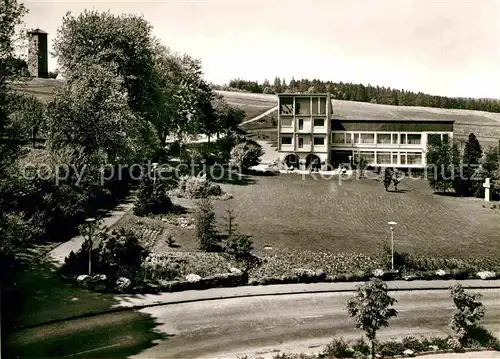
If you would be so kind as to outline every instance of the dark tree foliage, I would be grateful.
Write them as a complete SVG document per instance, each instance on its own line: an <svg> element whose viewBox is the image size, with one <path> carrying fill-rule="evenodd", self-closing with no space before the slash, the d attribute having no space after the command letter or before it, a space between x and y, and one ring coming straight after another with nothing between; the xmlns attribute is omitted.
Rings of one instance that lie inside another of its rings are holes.
<svg viewBox="0 0 500 359"><path fill-rule="evenodd" d="M451 188L456 174L455 171L453 151L453 145L447 140L437 140L434 142L428 143L426 156L427 162L426 175L430 186L437 192L446 192L447 189Z"/></svg>
<svg viewBox="0 0 500 359"><path fill-rule="evenodd" d="M218 249L219 245L219 240L216 228L216 224L215 213L211 201L207 198L203 198L199 200L195 218L196 224L196 236L198 240L200 248L205 251L213 251Z"/></svg>
<svg viewBox="0 0 500 359"><path fill-rule="evenodd" d="M149 214L157 214L166 213L172 210L173 206L171 199L167 196L167 183L158 179L155 181L148 176L144 176L140 185L133 211L137 216L145 216Z"/></svg>
<svg viewBox="0 0 500 359"><path fill-rule="evenodd" d="M462 158L462 173L460 177L460 185L455 188L456 192L458 190L457 194L464 196L468 196L475 195L476 193L480 195L482 191L482 183L481 178L478 174L479 166L482 160L482 148L475 135L471 133L468 138L468 140L465 144L464 152Z"/></svg>

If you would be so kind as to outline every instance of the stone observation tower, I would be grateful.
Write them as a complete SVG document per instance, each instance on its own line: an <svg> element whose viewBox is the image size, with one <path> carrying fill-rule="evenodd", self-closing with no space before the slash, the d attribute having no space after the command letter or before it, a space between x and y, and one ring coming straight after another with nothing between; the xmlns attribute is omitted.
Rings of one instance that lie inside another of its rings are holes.
<svg viewBox="0 0 500 359"><path fill-rule="evenodd" d="M47 37L48 33L38 28L28 32L29 41L28 56L28 69L30 76L37 77L48 78L48 46Z"/></svg>

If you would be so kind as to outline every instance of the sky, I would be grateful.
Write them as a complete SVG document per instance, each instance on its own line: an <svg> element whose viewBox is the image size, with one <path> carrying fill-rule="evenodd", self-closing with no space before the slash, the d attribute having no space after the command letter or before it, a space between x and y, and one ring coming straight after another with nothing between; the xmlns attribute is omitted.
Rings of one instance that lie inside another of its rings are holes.
<svg viewBox="0 0 500 359"><path fill-rule="evenodd" d="M201 59L206 80L222 85L234 78L261 81L279 76L288 80L306 78L369 84L449 96L500 98L500 0L252 0L158 1L154 2L124 1L88 1L23 0L31 12L24 18L27 28L40 28L49 33L49 47L65 14L69 10L76 16L85 9L143 15L154 27L153 33L172 49ZM57 68L57 59L49 58L49 71Z"/></svg>

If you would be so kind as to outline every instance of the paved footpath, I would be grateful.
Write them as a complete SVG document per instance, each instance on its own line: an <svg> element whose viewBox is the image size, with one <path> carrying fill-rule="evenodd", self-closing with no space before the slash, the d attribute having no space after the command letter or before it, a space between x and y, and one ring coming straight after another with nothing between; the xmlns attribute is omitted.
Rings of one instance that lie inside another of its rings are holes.
<svg viewBox="0 0 500 359"><path fill-rule="evenodd" d="M64 264L64 259L69 255L71 251L76 252L80 249L85 239L81 236L76 236L70 240L59 245L50 251L49 255L56 265L60 265ZM132 209L134 197L134 193L132 193L120 204L116 207L110 211L103 217L103 221L102 228L110 228L122 218L126 213Z"/></svg>
<svg viewBox="0 0 500 359"><path fill-rule="evenodd" d="M271 285L263 286L247 286L228 288L215 288L203 290L193 290L169 293L150 294L140 295L119 295L115 297L120 301L114 307L138 308L158 305L173 304L210 300L238 298L255 296L278 295L337 292L349 292L354 290L359 283L352 282L348 283L322 283L300 284ZM389 290L394 291L429 290L448 290L454 283L460 283L465 289L500 289L500 280L466 280L462 281L448 280L436 280L434 281L393 281L387 282Z"/></svg>

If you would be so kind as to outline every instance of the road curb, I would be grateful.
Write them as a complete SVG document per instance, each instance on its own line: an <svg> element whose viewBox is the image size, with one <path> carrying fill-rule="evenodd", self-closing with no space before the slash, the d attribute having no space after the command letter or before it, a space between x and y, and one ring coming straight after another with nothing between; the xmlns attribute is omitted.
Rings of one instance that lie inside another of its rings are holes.
<svg viewBox="0 0 500 359"><path fill-rule="evenodd" d="M170 301L166 300L153 302L151 303L117 307L102 311L96 312L91 312L79 315L28 325L15 328L10 334L14 334L22 331L45 326L75 320L95 317L103 315L143 309L152 307L192 303L221 300L271 296L315 294L338 293L346 293L353 292L355 288L349 289L311 290L294 291L290 292L260 293L253 294L249 293L212 297L207 297ZM414 291L443 290L449 290L451 286L427 286L429 287L411 288L390 288L387 290L391 292ZM463 288L471 290L479 290L500 289L500 285L494 286L468 286Z"/></svg>

